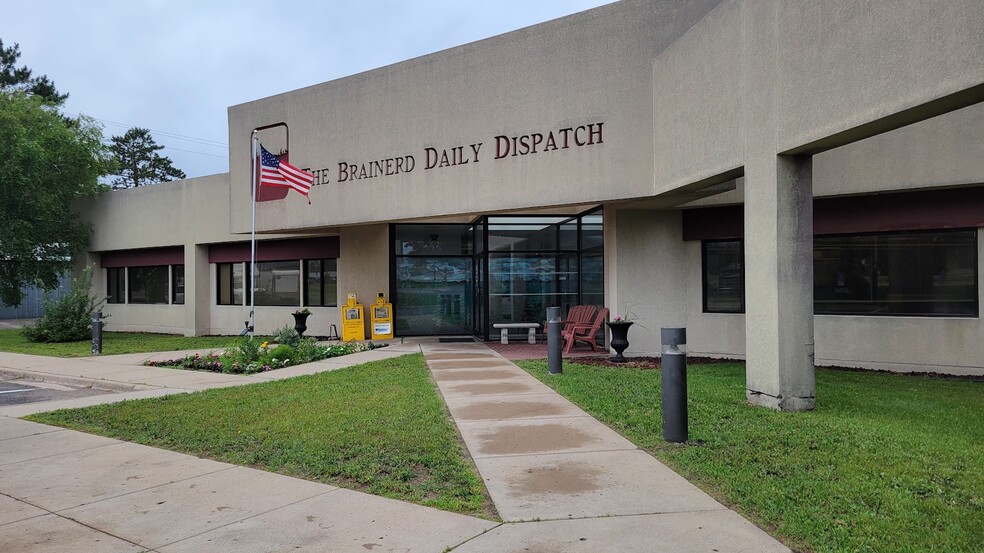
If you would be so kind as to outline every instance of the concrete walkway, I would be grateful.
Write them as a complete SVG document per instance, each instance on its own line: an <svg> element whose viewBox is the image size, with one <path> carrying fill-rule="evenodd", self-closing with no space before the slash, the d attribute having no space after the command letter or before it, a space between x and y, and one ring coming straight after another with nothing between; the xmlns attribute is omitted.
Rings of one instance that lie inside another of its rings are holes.
<svg viewBox="0 0 984 553"><path fill-rule="evenodd" d="M118 391L105 395L0 408L0 551L241 551L346 551L483 552L558 551L777 552L789 550L481 343L443 344L433 339L420 341L250 376L212 374L139 366L147 358L175 357L174 353L63 359L0 353L0 372ZM252 383L320 372L422 350L504 523L499 523L450 513L321 484L15 419L33 412Z"/></svg>

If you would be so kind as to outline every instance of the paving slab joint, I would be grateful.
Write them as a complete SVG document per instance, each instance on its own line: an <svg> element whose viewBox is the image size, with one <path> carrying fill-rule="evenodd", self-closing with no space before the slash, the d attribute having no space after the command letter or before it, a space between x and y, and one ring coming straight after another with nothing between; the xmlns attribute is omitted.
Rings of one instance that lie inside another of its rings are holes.
<svg viewBox="0 0 984 553"><path fill-rule="evenodd" d="M480 533L473 536L455 545L447 546L441 553L449 553L462 546L486 534L503 526L509 523L505 522L499 522L499 523L491 527L484 530Z"/></svg>

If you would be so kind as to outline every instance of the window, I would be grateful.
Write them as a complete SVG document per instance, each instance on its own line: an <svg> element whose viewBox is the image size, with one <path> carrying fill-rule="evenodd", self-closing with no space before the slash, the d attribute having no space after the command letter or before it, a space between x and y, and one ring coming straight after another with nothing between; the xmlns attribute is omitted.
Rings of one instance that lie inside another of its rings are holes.
<svg viewBox="0 0 984 553"><path fill-rule="evenodd" d="M703 292L703 311L710 313L744 313L744 277L742 240L730 240L728 241L706 241L702 242Z"/></svg>
<svg viewBox="0 0 984 553"><path fill-rule="evenodd" d="M106 269L107 295L107 304L184 304L184 265L156 265L148 266L114 267Z"/></svg>
<svg viewBox="0 0 984 553"><path fill-rule="evenodd" d="M977 269L977 230L959 230L907 232L816 237L814 251L814 290L815 314L899 315L920 316L978 316Z"/></svg>
<svg viewBox="0 0 984 553"><path fill-rule="evenodd" d="M581 226L581 250L588 250L595 249L602 250L604 245L604 236L603 215L599 213L583 215Z"/></svg>
<svg viewBox="0 0 984 553"><path fill-rule="evenodd" d="M125 267L114 267L106 269L107 273L107 303L112 304L124 304L126 300L125 289Z"/></svg>
<svg viewBox="0 0 984 553"><path fill-rule="evenodd" d="M167 304L169 299L168 293L169 287L168 277L170 268L166 265L143 267L129 267L127 271L128 293L128 303L143 304Z"/></svg>
<svg viewBox="0 0 984 553"><path fill-rule="evenodd" d="M185 304L184 273L184 265L172 265L172 283L171 287L172 293L172 304Z"/></svg>
<svg viewBox="0 0 984 553"><path fill-rule="evenodd" d="M245 273L244 264L240 262L234 263L217 263L217 301L218 305L243 305L245 302L244 291Z"/></svg>
<svg viewBox="0 0 984 553"><path fill-rule="evenodd" d="M561 249L561 241L568 249L577 250L577 234L576 223L565 227L562 223L568 222L572 218L547 216L543 217L517 217L497 216L488 218L488 240L489 250L495 252L510 252L555 251Z"/></svg>
<svg viewBox="0 0 984 553"><path fill-rule="evenodd" d="M305 306L337 306L337 259L313 259L315 260L304 260Z"/></svg>
<svg viewBox="0 0 984 553"><path fill-rule="evenodd" d="M979 315L978 290L977 229L966 229L824 236L814 238L814 313L819 314L911 316L962 316L975 317ZM744 312L742 241L704 241L703 249L704 312Z"/></svg>
<svg viewBox="0 0 984 553"><path fill-rule="evenodd" d="M293 261L268 261L256 263L257 277L255 281L255 306L300 306L300 261Z"/></svg>

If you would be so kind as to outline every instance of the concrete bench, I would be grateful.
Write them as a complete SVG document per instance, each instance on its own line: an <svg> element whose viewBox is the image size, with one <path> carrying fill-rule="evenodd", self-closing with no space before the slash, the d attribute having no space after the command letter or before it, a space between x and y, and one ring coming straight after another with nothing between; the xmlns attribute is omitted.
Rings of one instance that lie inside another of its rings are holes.
<svg viewBox="0 0 984 553"><path fill-rule="evenodd" d="M528 342L531 344L536 344L536 339L535 334L540 325L539 323L500 323L496 324L493 324L493 327L501 330L501 344L508 344L508 333L509 329L528 329Z"/></svg>

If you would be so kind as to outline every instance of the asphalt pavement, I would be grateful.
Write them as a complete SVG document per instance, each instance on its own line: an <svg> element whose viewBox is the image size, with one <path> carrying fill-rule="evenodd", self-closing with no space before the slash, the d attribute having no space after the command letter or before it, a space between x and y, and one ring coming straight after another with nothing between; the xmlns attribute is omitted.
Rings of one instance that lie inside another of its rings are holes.
<svg viewBox="0 0 984 553"><path fill-rule="evenodd" d="M29 378L17 378L0 375L0 407L14 405L62 400L109 394L114 392L107 390L102 390L84 386L61 384L34 380Z"/></svg>

